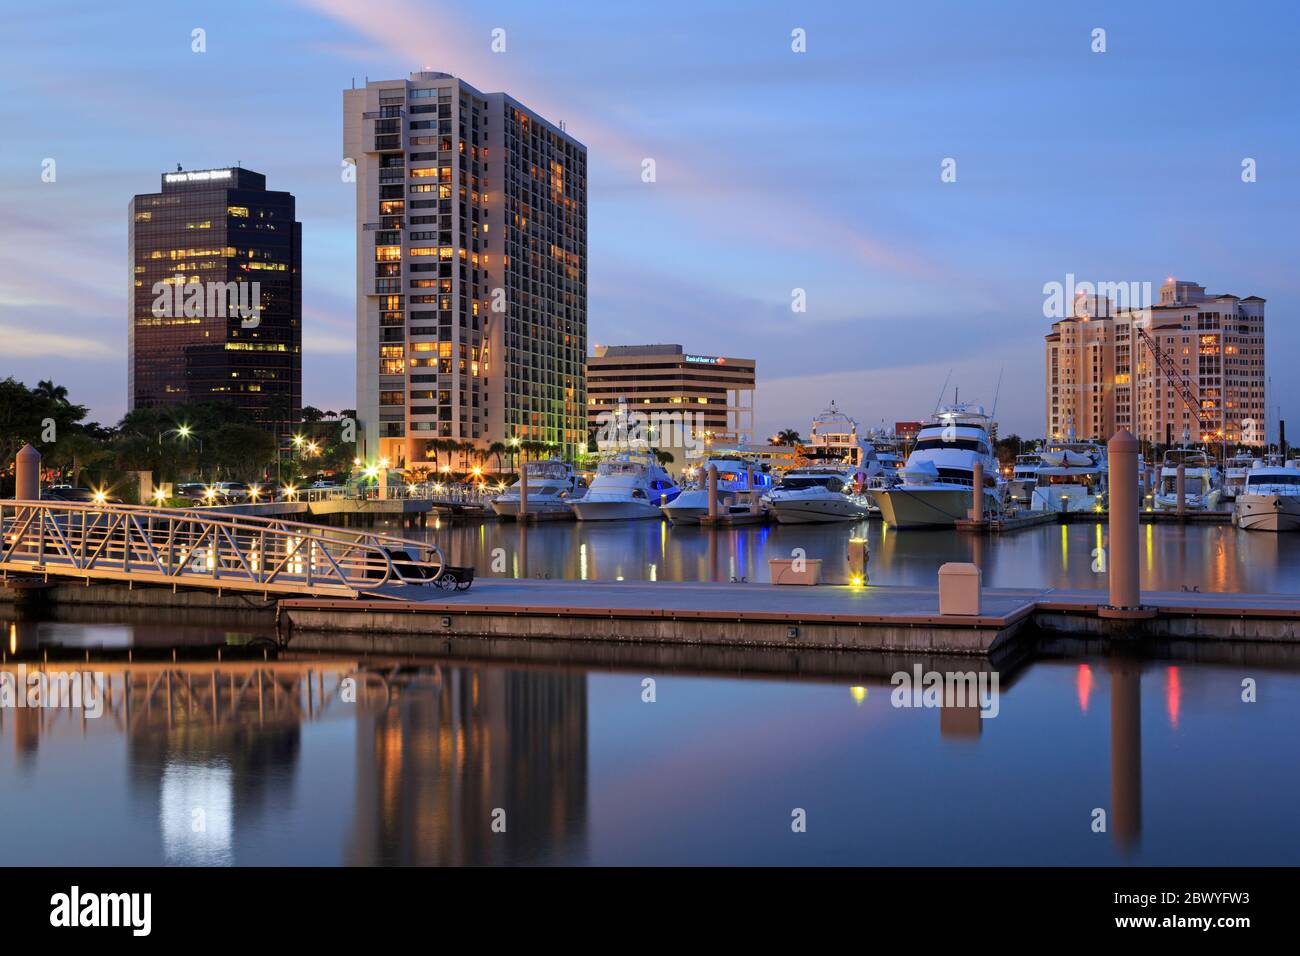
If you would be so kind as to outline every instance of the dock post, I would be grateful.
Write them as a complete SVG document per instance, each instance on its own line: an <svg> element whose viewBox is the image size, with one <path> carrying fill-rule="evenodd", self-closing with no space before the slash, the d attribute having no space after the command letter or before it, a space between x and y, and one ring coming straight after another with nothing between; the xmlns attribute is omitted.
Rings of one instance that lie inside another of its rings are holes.
<svg viewBox="0 0 1300 956"><path fill-rule="evenodd" d="M716 520L718 516L718 472L716 464L709 464L707 471L708 517L712 520Z"/></svg>
<svg viewBox="0 0 1300 956"><path fill-rule="evenodd" d="M528 508L528 489L526 465L521 468L519 479L520 494L517 520L521 522L527 520Z"/></svg>
<svg viewBox="0 0 1300 956"><path fill-rule="evenodd" d="M1185 515L1186 511L1185 478L1185 463L1181 461L1177 464L1176 475L1176 486L1177 514L1181 517Z"/></svg>
<svg viewBox="0 0 1300 956"><path fill-rule="evenodd" d="M849 542L847 558L849 570L849 585L854 586L866 585L867 581L867 566L869 559L868 541L864 538L851 538Z"/></svg>
<svg viewBox="0 0 1300 956"><path fill-rule="evenodd" d="M40 500L40 473L41 453L29 444L25 444L16 455L15 464L15 499L20 500Z"/></svg>
<svg viewBox="0 0 1300 956"><path fill-rule="evenodd" d="M1139 569L1139 489L1137 479L1137 459L1139 443L1127 429L1120 428L1108 442L1109 475L1109 555L1106 563L1109 582L1109 610L1133 612L1141 609Z"/></svg>
<svg viewBox="0 0 1300 956"><path fill-rule="evenodd" d="M971 521L982 522L984 515L983 488L984 484L984 469L982 460L976 459L973 469L973 488L972 505L969 515Z"/></svg>

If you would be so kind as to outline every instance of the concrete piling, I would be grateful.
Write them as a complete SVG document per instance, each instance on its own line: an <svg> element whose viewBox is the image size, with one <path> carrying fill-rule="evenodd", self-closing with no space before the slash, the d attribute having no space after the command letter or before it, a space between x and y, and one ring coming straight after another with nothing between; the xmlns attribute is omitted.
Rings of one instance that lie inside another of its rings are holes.
<svg viewBox="0 0 1300 956"><path fill-rule="evenodd" d="M1184 462L1179 461L1176 471L1176 488L1177 514L1181 516L1185 515L1186 511L1186 468Z"/></svg>
<svg viewBox="0 0 1300 956"><path fill-rule="evenodd" d="M15 476L16 480L15 495L16 500L40 500L40 471L41 455L31 444L25 444L16 455L15 464Z"/></svg>
<svg viewBox="0 0 1300 956"><path fill-rule="evenodd" d="M716 464L709 464L707 471L707 485L708 517L715 520L718 516L718 472Z"/></svg>
<svg viewBox="0 0 1300 956"><path fill-rule="evenodd" d="M982 460L976 459L973 470L973 485L972 506L970 510L970 520L978 522L983 520L984 512L983 492L984 488L984 469Z"/></svg>
<svg viewBox="0 0 1300 956"><path fill-rule="evenodd" d="M1137 479L1137 462L1139 443L1127 429L1120 428L1108 442L1109 474L1109 555L1106 563L1109 585L1110 607L1118 609L1136 609L1141 606L1139 572L1139 489Z"/></svg>

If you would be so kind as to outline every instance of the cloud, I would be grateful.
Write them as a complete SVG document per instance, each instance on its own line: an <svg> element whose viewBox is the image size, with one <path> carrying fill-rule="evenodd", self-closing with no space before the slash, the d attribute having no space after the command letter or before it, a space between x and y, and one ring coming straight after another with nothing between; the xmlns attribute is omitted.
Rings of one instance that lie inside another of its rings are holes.
<svg viewBox="0 0 1300 956"><path fill-rule="evenodd" d="M71 335L0 323L0 341L4 341L4 352L7 359L20 358L47 358L93 360L120 360L122 356L121 349L115 349L104 343L79 335Z"/></svg>

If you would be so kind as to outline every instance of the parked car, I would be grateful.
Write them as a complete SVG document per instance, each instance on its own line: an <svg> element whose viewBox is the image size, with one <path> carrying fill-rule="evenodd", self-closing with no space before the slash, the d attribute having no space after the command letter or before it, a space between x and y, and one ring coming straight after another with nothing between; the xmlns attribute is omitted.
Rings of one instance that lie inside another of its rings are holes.
<svg viewBox="0 0 1300 956"><path fill-rule="evenodd" d="M210 486L199 482L178 483L173 492L173 497L187 501L192 506L200 506L215 503L215 496L209 496L207 493Z"/></svg>
<svg viewBox="0 0 1300 956"><path fill-rule="evenodd" d="M86 488L61 485L52 487L42 493L42 498L46 500L88 504L122 504L122 498L106 494L101 495L90 489Z"/></svg>

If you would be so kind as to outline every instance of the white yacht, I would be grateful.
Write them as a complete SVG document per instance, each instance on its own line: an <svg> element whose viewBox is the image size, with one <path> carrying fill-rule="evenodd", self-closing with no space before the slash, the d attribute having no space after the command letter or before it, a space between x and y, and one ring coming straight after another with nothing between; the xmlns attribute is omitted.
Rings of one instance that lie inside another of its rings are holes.
<svg viewBox="0 0 1300 956"><path fill-rule="evenodd" d="M846 464L855 466L862 463L864 456L864 446L859 437L859 427L856 420L839 410L833 399L829 407L814 418L811 425L809 443L800 447L799 464L805 466L824 464Z"/></svg>
<svg viewBox="0 0 1300 956"><path fill-rule="evenodd" d="M1251 454L1230 456L1224 463L1224 478L1222 499L1230 501L1245 490L1249 473L1257 462Z"/></svg>
<svg viewBox="0 0 1300 956"><path fill-rule="evenodd" d="M966 518L973 504L974 466L977 461L982 462L984 511L995 513L1001 512L998 461L994 455L990 435L992 422L982 406L968 402L944 406L924 423L902 472L902 483L891 489L873 490L872 495L887 523L897 528L932 527L954 527L956 522Z"/></svg>
<svg viewBox="0 0 1300 956"><path fill-rule="evenodd" d="M526 478L527 483L529 512L539 514L573 516L568 504L571 500L581 497L586 491L585 481L577 474L571 465L557 458L525 463L523 477L491 502L492 509L499 516L505 518L517 518L520 505L520 486Z"/></svg>
<svg viewBox="0 0 1300 956"><path fill-rule="evenodd" d="M773 478L753 461L737 458L710 458L698 469L695 487L685 488L674 500L663 506L663 512L674 525L699 524L700 518L708 515L708 469L710 465L717 467L719 515L747 516L753 514L752 501L773 487Z"/></svg>
<svg viewBox="0 0 1300 956"><path fill-rule="evenodd" d="M841 465L813 465L787 471L781 478L777 486L764 497L769 509L779 523L822 523L863 520L871 515L871 501L864 492L865 472L853 466Z"/></svg>
<svg viewBox="0 0 1300 956"><path fill-rule="evenodd" d="M1108 457L1106 449L1100 443L1069 441L1065 442L1052 442L1040 453L1034 486L1031 496L1031 510L1056 512L1067 511L1095 511L1104 509L1108 487Z"/></svg>
<svg viewBox="0 0 1300 956"><path fill-rule="evenodd" d="M1247 474L1245 488L1235 497L1234 520L1238 527L1248 530L1281 531L1300 531L1300 461L1292 459L1284 465L1256 461Z"/></svg>
<svg viewBox="0 0 1300 956"><path fill-rule="evenodd" d="M662 517L661 506L676 499L680 490L652 453L622 452L600 463L596 474L585 495L567 503L579 521L643 519Z"/></svg>
<svg viewBox="0 0 1300 956"><path fill-rule="evenodd" d="M1176 511L1178 507L1177 494L1177 469L1180 462L1184 467L1184 481L1185 509L1191 511L1204 511L1217 509L1221 495L1220 473L1202 449L1185 446L1166 450L1153 500L1157 510Z"/></svg>
<svg viewBox="0 0 1300 956"><path fill-rule="evenodd" d="M1031 505L1037 481L1040 458L1038 452L1021 454L1017 456L1013 469L1012 477L1007 484L1007 494L1009 499L1016 501L1019 505L1027 507Z"/></svg>

